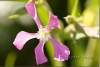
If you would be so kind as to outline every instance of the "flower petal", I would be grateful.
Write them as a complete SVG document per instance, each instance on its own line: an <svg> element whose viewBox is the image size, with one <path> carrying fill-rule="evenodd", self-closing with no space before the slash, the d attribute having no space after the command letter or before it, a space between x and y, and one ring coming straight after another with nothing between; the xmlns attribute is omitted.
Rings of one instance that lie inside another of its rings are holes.
<svg viewBox="0 0 100 67"><path fill-rule="evenodd" d="M85 27L83 28L86 34L90 37L94 37L99 38L99 32L94 28Z"/></svg>
<svg viewBox="0 0 100 67"><path fill-rule="evenodd" d="M99 38L99 27L90 27L80 23L79 25L80 25L86 34L87 36L92 37Z"/></svg>
<svg viewBox="0 0 100 67"><path fill-rule="evenodd" d="M25 6L25 7L29 15L31 15L34 20L36 23L38 27L38 29L41 25L41 24L37 15L36 7L34 1L35 0L29 0L28 4L27 2Z"/></svg>
<svg viewBox="0 0 100 67"><path fill-rule="evenodd" d="M55 58L54 59L58 61L61 61L68 60L70 53L69 48L66 46L57 41L56 39L52 38L51 39L51 40L54 46L54 56Z"/></svg>
<svg viewBox="0 0 100 67"><path fill-rule="evenodd" d="M36 60L37 64L41 64L47 62L47 58L46 58L43 50L44 44L45 42L41 40L40 41L36 48L35 49Z"/></svg>
<svg viewBox="0 0 100 67"><path fill-rule="evenodd" d="M26 42L31 39L34 38L36 38L36 35L34 34L22 31L18 33L13 43L15 45L17 49L21 50Z"/></svg>
<svg viewBox="0 0 100 67"><path fill-rule="evenodd" d="M48 15L50 16L49 23L48 27L50 30L56 27L57 29L59 26L59 22L57 16L50 14Z"/></svg>

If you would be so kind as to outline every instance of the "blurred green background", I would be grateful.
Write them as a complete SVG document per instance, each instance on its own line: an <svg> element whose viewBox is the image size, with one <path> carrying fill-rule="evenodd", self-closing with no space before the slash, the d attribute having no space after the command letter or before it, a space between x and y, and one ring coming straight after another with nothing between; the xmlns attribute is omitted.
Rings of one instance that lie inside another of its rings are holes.
<svg viewBox="0 0 100 67"><path fill-rule="evenodd" d="M13 42L17 33L20 31L35 32L38 30L34 22L31 17L32 16L29 16L25 10L24 6L27 1L29 0L0 0L0 66L10 67L21 66L28 66L26 67L33 66L40 66L61 67L70 67L68 66L77 67L81 67L79 66L88 67L98 67L99 65L99 42L98 38L90 38L88 37L82 38L78 40L74 40L71 38L69 36L64 30L68 25L65 19L63 18L67 16L67 15L71 15L75 10L75 17L81 17L82 15L83 19L82 22L88 26L94 27L92 26L98 26L99 22L99 0L36 0L36 1L40 1L38 5L37 3L37 10L40 18L44 25L46 25L48 21L48 11L50 11L59 17L59 20L61 24L61 28L58 32L58 30L53 30L54 36L61 40L66 46L68 46L71 52L70 57L68 61L60 62L54 61L52 57L53 57L53 47L52 47L50 42L46 43L45 48L44 46L45 54L48 58L49 61L47 63L40 65L36 65L36 63L34 53L34 49L38 43L38 41L37 39L33 39L29 41L25 44L25 46L21 51L17 50L13 44ZM77 2L78 1L78 3L76 9L73 8Z"/></svg>

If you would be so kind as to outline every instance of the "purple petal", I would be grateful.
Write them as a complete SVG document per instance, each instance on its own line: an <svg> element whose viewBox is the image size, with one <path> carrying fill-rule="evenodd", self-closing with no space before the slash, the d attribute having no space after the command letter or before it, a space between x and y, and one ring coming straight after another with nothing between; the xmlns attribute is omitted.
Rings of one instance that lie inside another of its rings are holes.
<svg viewBox="0 0 100 67"><path fill-rule="evenodd" d="M34 34L22 31L18 33L13 43L15 45L17 49L21 50L26 42L31 39L36 37L36 35Z"/></svg>
<svg viewBox="0 0 100 67"><path fill-rule="evenodd" d="M44 45L44 41L40 41L36 48L35 49L36 60L37 64L42 64L46 62L47 62L47 58L45 56L43 49Z"/></svg>
<svg viewBox="0 0 100 67"><path fill-rule="evenodd" d="M57 29L59 26L59 22L57 16L50 14L49 13L50 16L49 23L48 27L50 30L56 27Z"/></svg>
<svg viewBox="0 0 100 67"><path fill-rule="evenodd" d="M34 20L36 23L38 27L38 29L41 25L41 24L37 15L36 7L34 1L35 0L29 0L29 1L25 6L26 9L29 15L31 15Z"/></svg>
<svg viewBox="0 0 100 67"><path fill-rule="evenodd" d="M54 59L58 61L61 61L68 60L70 53L69 48L56 40L57 39L51 38L51 40L54 46L54 56L55 58Z"/></svg>

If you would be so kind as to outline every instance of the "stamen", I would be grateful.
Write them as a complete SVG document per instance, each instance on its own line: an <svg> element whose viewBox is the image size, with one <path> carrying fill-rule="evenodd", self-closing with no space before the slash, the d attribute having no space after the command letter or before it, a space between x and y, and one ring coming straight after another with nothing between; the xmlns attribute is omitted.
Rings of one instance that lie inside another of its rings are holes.
<svg viewBox="0 0 100 67"><path fill-rule="evenodd" d="M47 41L49 38L50 37L49 32L47 28L48 27L41 27L40 29L39 27L38 35L38 39L43 39L41 40Z"/></svg>

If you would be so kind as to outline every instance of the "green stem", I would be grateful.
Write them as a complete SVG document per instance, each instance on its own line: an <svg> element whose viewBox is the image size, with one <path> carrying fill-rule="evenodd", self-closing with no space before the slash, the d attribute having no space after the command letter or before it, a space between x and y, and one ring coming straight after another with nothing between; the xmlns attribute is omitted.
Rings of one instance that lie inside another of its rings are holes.
<svg viewBox="0 0 100 67"><path fill-rule="evenodd" d="M18 55L14 52L10 52L7 57L5 63L5 67L14 67L17 56Z"/></svg>
<svg viewBox="0 0 100 67"><path fill-rule="evenodd" d="M76 13L78 9L77 10L79 0L76 0L73 7L72 12L71 16L72 14L72 16L76 16Z"/></svg>
<svg viewBox="0 0 100 67"><path fill-rule="evenodd" d="M51 63L51 67L63 67L65 65L63 64L65 63L54 60L54 49L52 44L49 40L49 42L47 42L46 47L46 49L48 53L49 59Z"/></svg>

